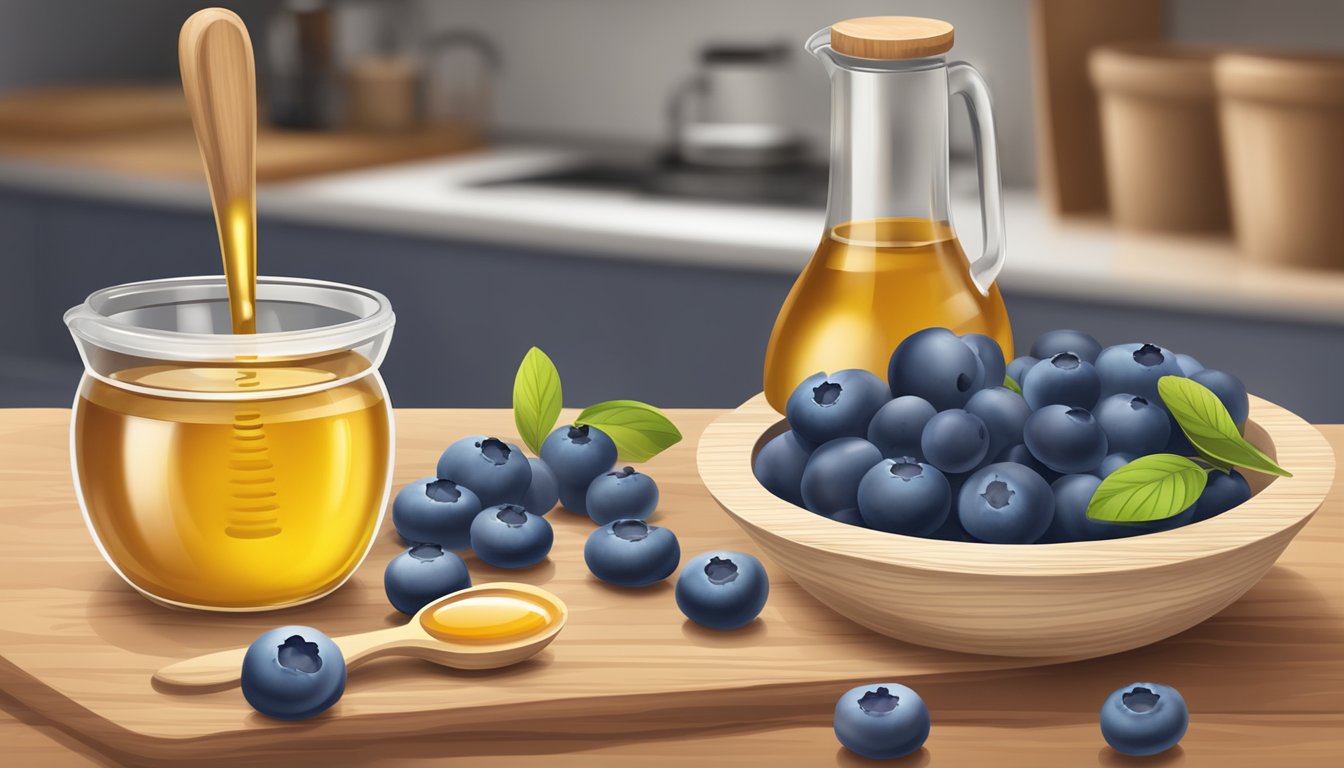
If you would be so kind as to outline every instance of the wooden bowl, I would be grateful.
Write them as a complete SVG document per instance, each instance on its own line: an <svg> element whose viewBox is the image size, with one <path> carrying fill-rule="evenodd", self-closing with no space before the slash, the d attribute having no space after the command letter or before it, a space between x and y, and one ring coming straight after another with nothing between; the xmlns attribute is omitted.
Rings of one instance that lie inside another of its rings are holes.
<svg viewBox="0 0 1344 768"><path fill-rule="evenodd" d="M807 591L840 614L877 632L911 643L963 652L1016 657L1089 658L1136 648L1174 635L1207 619L1246 593L1267 571L1324 500L1334 478L1334 454L1322 435L1298 416L1263 399L1252 397L1246 437L1295 475L1291 478L1269 478L1247 472L1254 495L1248 502L1215 518L1170 531L1115 540L1055 544L1003 545L920 539L845 525L801 509L768 493L754 478L751 464L760 446L787 427L760 394L708 426L698 446L698 470L708 490L775 563Z"/></svg>

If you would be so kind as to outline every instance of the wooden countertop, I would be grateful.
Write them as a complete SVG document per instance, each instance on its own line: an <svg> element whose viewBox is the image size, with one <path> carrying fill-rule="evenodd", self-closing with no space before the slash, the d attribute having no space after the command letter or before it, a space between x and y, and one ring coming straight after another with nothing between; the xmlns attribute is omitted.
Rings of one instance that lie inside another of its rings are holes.
<svg viewBox="0 0 1344 768"><path fill-rule="evenodd" d="M1344 753L1344 520L1344 483L1337 483L1324 506L1265 579L1244 598L1201 626L1145 649L1091 661L1032 668L905 676L897 665L873 668L871 677L910 680L930 700L935 728L924 750L897 765L1079 766L1083 765L1334 766ZM463 735L383 739L367 746L310 749L290 765L424 764L478 766L625 766L633 763L703 767L706 763L785 766L858 765L863 763L839 748L829 728L829 706L854 672L837 662L837 680L830 685L773 686L753 705L733 704L731 723L678 728L677 720L704 719L692 708L652 726L634 698L628 704L629 730L598 724L568 731L530 732L525 717L511 722L516 738ZM1155 759L1132 762L1108 750L1097 731L1095 712L1106 691L1142 677L1179 686L1192 709L1192 726L1181 747ZM695 480L694 446L714 411L671 411L687 440L655 461L649 471L661 480L668 526L690 528L707 523L727 547L750 547ZM0 742L20 765L115 765L80 736L79 716L53 720L18 702L8 689L0 695ZM508 411L399 411L398 455L420 457L465 430L510 430ZM5 536L39 534L52 528L9 503L0 525ZM22 424L57 423L66 417L60 410L0 410L0 432ZM797 589L775 570L780 610L819 618L830 613L795 602ZM40 447L0 444L11 459L0 471L9 484L23 482L15 457ZM135 596L113 579L106 579L113 610L135 610ZM767 617L768 635L792 633L792 620L777 612ZM27 641L15 635L12 614L0 629L0 646ZM1344 449L1344 425L1321 428L1336 450ZM748 661L763 677L769 665L789 662L760 658ZM848 637L851 627L827 624L827 634ZM22 587L12 582L0 582L0 599ZM702 711L716 711L716 694L706 693ZM397 479L420 473L408 466ZM557 520L558 540L566 521Z"/></svg>

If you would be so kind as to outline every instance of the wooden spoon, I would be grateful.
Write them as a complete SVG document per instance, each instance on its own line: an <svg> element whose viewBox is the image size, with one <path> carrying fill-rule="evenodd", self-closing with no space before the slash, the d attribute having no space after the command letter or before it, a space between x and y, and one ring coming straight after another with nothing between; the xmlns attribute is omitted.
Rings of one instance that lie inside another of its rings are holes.
<svg viewBox="0 0 1344 768"><path fill-rule="evenodd" d="M255 333L256 238L255 169L257 110L254 55L246 27L234 12L220 8L207 8L192 15L182 26L179 38L179 60L182 83L205 170L218 229L234 334Z"/></svg>
<svg viewBox="0 0 1344 768"><path fill-rule="evenodd" d="M568 608L557 596L544 589L523 583L493 582L455 592L426 605L405 625L334 638L333 642L341 649L348 670L373 659L388 656L410 656L456 669L473 670L500 668L516 664L537 654L551 642L567 622ZM152 676L156 687L184 692L208 692L238 685L246 648L238 648L181 661L162 668Z"/></svg>

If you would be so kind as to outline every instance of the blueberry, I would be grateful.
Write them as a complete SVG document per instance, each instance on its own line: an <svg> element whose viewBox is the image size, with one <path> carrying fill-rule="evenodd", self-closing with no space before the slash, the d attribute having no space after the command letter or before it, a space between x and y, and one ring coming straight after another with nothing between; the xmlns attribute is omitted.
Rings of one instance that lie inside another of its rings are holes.
<svg viewBox="0 0 1344 768"><path fill-rule="evenodd" d="M753 472L758 482L775 496L799 507L804 506L801 490L802 475L812 452L811 446L797 437L795 433L789 430L773 438L762 447L753 463Z"/></svg>
<svg viewBox="0 0 1344 768"><path fill-rule="evenodd" d="M641 587L663 580L674 572L680 560L680 548L676 536L668 529L649 525L640 520L618 520L600 527L590 534L584 548L584 559L591 573L600 580L622 587Z"/></svg>
<svg viewBox="0 0 1344 768"><path fill-rule="evenodd" d="M541 447L541 458L548 464L558 481L560 501L566 509L579 514L586 514L586 495L588 487L594 478L612 469L617 461L617 449L613 441L597 428L586 425L578 426L560 426L548 436Z"/></svg>
<svg viewBox="0 0 1344 768"><path fill-rule="evenodd" d="M1108 453L1108 443L1105 433L1091 412L1085 409L1056 404L1035 411L1027 421L1024 431L1024 441L1033 456L1054 471L1066 474L1089 472L1099 466Z"/></svg>
<svg viewBox="0 0 1344 768"><path fill-rule="evenodd" d="M553 544L554 534L550 524L545 518L531 513L519 505L506 504L487 508L476 517L471 526L471 541L473 550L482 561L495 567L509 569L525 568L537 564L547 556Z"/></svg>
<svg viewBox="0 0 1344 768"><path fill-rule="evenodd" d="M1031 370L1026 383L1021 385L1024 398L1034 411L1052 404L1059 404L1090 409L1095 406L1100 394L1101 384L1096 370L1092 365L1071 352L1062 352L1036 364Z"/></svg>
<svg viewBox="0 0 1344 768"><path fill-rule="evenodd" d="M1249 403L1247 389L1241 381L1233 375L1217 369L1205 369L1190 376L1192 380L1204 386L1214 393L1228 411L1233 421L1239 428L1243 428L1249 416Z"/></svg>
<svg viewBox="0 0 1344 768"><path fill-rule="evenodd" d="M470 545L469 525L482 508L481 502L473 491L450 480L429 477L416 480L399 491L393 502L392 509L393 524L402 538L408 542L438 544L448 549L467 549Z"/></svg>
<svg viewBox="0 0 1344 768"><path fill-rule="evenodd" d="M946 478L937 468L908 458L888 459L874 466L864 475L858 489L858 508L865 525L872 529L911 536L927 536L939 528L945 521L951 507L951 488Z"/></svg>
<svg viewBox="0 0 1344 768"><path fill-rule="evenodd" d="M928 422L921 437L921 452L926 461L946 473L961 473L973 469L981 463L989 450L990 442L989 429L981 418L962 409L953 409L940 412Z"/></svg>
<svg viewBox="0 0 1344 768"><path fill-rule="evenodd" d="M1135 454L1121 453L1110 453L1100 464L1097 469L1096 474L1099 478L1104 479L1118 469L1138 458Z"/></svg>
<svg viewBox="0 0 1344 768"><path fill-rule="evenodd" d="M1206 368L1195 358L1187 354L1176 353L1177 363L1183 375L1187 377L1193 377L1193 375Z"/></svg>
<svg viewBox="0 0 1344 768"><path fill-rule="evenodd" d="M1021 465L1009 463L995 463L978 471L962 486L957 503L958 514L961 524L970 535L980 541L1003 544L1027 544L1039 540L1050 526L1054 513L1054 499L1050 486L1036 473Z"/></svg>
<svg viewBox="0 0 1344 768"><path fill-rule="evenodd" d="M1140 532L1130 525L1122 523L1113 523L1089 518L1086 514L1087 507L1102 479L1092 475L1070 474L1060 478L1051 485L1054 501L1054 516L1044 537L1045 542L1069 542L1099 540L1126 537Z"/></svg>
<svg viewBox="0 0 1344 768"><path fill-rule="evenodd" d="M1013 360L1008 366L1006 372L1006 376L1014 381L1018 385L1019 389L1024 385L1025 378L1032 368L1040 361L1038 358L1030 356L1022 356Z"/></svg>
<svg viewBox="0 0 1344 768"><path fill-rule="evenodd" d="M600 475L592 481L586 496L586 505L590 518L601 526L619 519L646 519L654 513L659 501L659 491L655 481L649 476L639 472L628 466L621 469Z"/></svg>
<svg viewBox="0 0 1344 768"><path fill-rule="evenodd" d="M961 408L980 386L984 384L984 367L976 353L956 335L946 328L928 328L911 335L901 342L890 359L888 376L892 396L915 395L923 398L938 410Z"/></svg>
<svg viewBox="0 0 1344 768"><path fill-rule="evenodd" d="M982 419L989 431L990 440L987 457L992 459L1008 447L1022 442L1025 423L1031 412L1031 408L1022 396L1004 387L996 386L978 391L968 402L964 410Z"/></svg>
<svg viewBox="0 0 1344 768"><path fill-rule="evenodd" d="M970 347L977 355L984 371L983 383L978 386L1001 386L1006 376L1006 363L1002 349L996 340L987 335L973 333L960 336L961 340Z"/></svg>
<svg viewBox="0 0 1344 768"><path fill-rule="evenodd" d="M1109 396L1101 401L1093 411L1094 416L1106 435L1110 452L1127 453L1139 456L1162 452L1170 439L1171 421L1167 411L1143 397L1119 392Z"/></svg>
<svg viewBox="0 0 1344 768"><path fill-rule="evenodd" d="M857 508L848 508L827 517L831 520L835 522L863 528L867 526L861 514Z"/></svg>
<svg viewBox="0 0 1344 768"><path fill-rule="evenodd" d="M1218 470L1210 473L1204 490L1194 506L1193 522L1205 520L1223 513L1249 500L1251 493L1249 486L1243 475L1235 470L1225 473Z"/></svg>
<svg viewBox="0 0 1344 768"><path fill-rule="evenodd" d="M1112 748L1123 754L1135 756L1153 755L1174 747L1185 734L1189 721L1188 709L1182 697L1173 687L1152 683L1133 683L1111 693L1101 708L1100 726L1103 737Z"/></svg>
<svg viewBox="0 0 1344 768"><path fill-rule="evenodd" d="M906 395L890 400L878 410L869 425L867 434L868 440L876 446L886 458L921 455L920 439L926 424L937 412L928 402L918 396Z"/></svg>
<svg viewBox="0 0 1344 768"><path fill-rule="evenodd" d="M439 459L436 474L441 478L450 479L473 490L483 506L491 506L506 503L520 503L523 499L531 480L531 465L518 447L493 437L471 436L457 441L448 447Z"/></svg>
<svg viewBox="0 0 1344 768"><path fill-rule="evenodd" d="M849 369L829 374L819 373L807 378L794 390L786 404L786 417L793 430L801 437L815 444L819 444L841 437L864 437L874 415L889 399L887 387L879 378L867 370Z"/></svg>
<svg viewBox="0 0 1344 768"><path fill-rule="evenodd" d="M995 462L1007 462L1019 464L1026 467L1042 477L1047 483L1051 483L1062 475L1046 466L1033 456L1025 444L1019 443L1004 450L995 458Z"/></svg>
<svg viewBox="0 0 1344 768"><path fill-rule="evenodd" d="M930 716L926 704L915 691L903 685L892 683L880 683L853 688L842 695L836 705L834 717L834 730L837 738L845 748L861 756L872 759L895 759L914 753L922 747L930 732Z"/></svg>
<svg viewBox="0 0 1344 768"><path fill-rule="evenodd" d="M556 506L559 496L559 486L558 481L554 473L543 459L530 457L529 461L532 471L532 477L522 502L523 507L534 514L544 516Z"/></svg>
<svg viewBox="0 0 1344 768"><path fill-rule="evenodd" d="M246 650L241 669L241 688L246 701L261 714L281 720L299 720L311 718L328 709L342 697L346 681L346 665L340 649L322 632L307 626L285 626L262 633Z"/></svg>
<svg viewBox="0 0 1344 768"><path fill-rule="evenodd" d="M870 443L860 438L847 437L834 440L822 445L813 452L803 472L800 489L806 508L818 514L833 516L847 510L857 510L858 486L865 473L882 459L880 451Z"/></svg>
<svg viewBox="0 0 1344 768"><path fill-rule="evenodd" d="M691 559L683 568L676 583L675 596L678 607L687 618L696 623L713 629L730 630L742 627L754 620L763 608L769 593L769 582L765 569L757 558L743 553L727 551L716 551L701 554Z"/></svg>
<svg viewBox="0 0 1344 768"><path fill-rule="evenodd" d="M1146 398L1150 403L1162 403L1157 388L1157 381L1164 375L1183 375L1173 353L1156 345L1147 343L1129 343L1109 347L1102 351L1095 364L1101 383L1101 397L1122 393L1128 393Z"/></svg>
<svg viewBox="0 0 1344 768"><path fill-rule="evenodd" d="M388 599L396 610L412 616L426 605L442 596L470 587L471 581L466 565L458 555L436 544L417 544L391 560L387 565L384 575L384 586Z"/></svg>
<svg viewBox="0 0 1344 768"><path fill-rule="evenodd" d="M1033 343L1030 353L1032 357L1043 360L1060 353L1068 352L1091 364L1096 364L1102 348L1098 341L1090 335L1079 331L1067 329L1058 329L1043 333Z"/></svg>

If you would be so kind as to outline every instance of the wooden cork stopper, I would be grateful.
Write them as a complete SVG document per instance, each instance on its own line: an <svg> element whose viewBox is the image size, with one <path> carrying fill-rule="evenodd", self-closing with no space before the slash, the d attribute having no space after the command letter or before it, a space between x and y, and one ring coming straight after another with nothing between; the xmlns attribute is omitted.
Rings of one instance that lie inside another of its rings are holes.
<svg viewBox="0 0 1344 768"><path fill-rule="evenodd" d="M840 21L831 27L830 43L833 50L844 55L860 58L888 60L922 58L943 54L952 48L954 40L954 27L946 21L928 18L900 16L873 16Z"/></svg>

